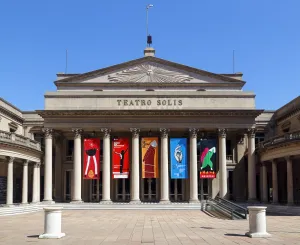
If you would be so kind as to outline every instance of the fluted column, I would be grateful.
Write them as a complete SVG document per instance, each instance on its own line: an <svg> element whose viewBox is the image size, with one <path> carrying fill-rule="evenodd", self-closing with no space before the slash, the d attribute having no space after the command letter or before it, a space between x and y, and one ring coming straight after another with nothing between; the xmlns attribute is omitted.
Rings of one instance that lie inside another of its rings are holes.
<svg viewBox="0 0 300 245"><path fill-rule="evenodd" d="M39 195L39 170L38 170L40 166L40 163L36 163L38 162L34 163L33 170L33 184L32 188L33 186L32 195L32 203L36 203L40 202Z"/></svg>
<svg viewBox="0 0 300 245"><path fill-rule="evenodd" d="M198 129L192 128L190 130L189 128L190 136L190 167L190 197L189 202L191 203L195 203L199 202L198 195L198 185L197 166L197 135Z"/></svg>
<svg viewBox="0 0 300 245"><path fill-rule="evenodd" d="M276 204L278 203L278 185L277 164L275 160L272 160L272 189L273 203Z"/></svg>
<svg viewBox="0 0 300 245"><path fill-rule="evenodd" d="M248 130L248 201L252 201L256 200L256 173L255 154L255 129L253 128L249 129Z"/></svg>
<svg viewBox="0 0 300 245"><path fill-rule="evenodd" d="M218 129L219 150L219 170L220 176L219 187L220 191L219 192L219 196L222 198L227 198L227 175L226 156L226 129Z"/></svg>
<svg viewBox="0 0 300 245"><path fill-rule="evenodd" d="M8 157L7 159L8 163L7 176L7 190L6 203L9 207L9 205L13 205L13 163L15 158L13 157Z"/></svg>
<svg viewBox="0 0 300 245"><path fill-rule="evenodd" d="M287 171L287 201L289 205L293 205L294 203L293 186L293 172L292 161L291 157L286 157Z"/></svg>
<svg viewBox="0 0 300 245"><path fill-rule="evenodd" d="M268 198L267 181L267 167L265 163L262 163L262 202L264 202L264 203L268 202Z"/></svg>
<svg viewBox="0 0 300 245"><path fill-rule="evenodd" d="M52 197L52 138L53 130L48 128L44 128L43 131L45 134L45 159L44 178L44 198L43 202L50 203L54 203Z"/></svg>
<svg viewBox="0 0 300 245"><path fill-rule="evenodd" d="M28 162L29 162L28 160L24 160L23 165L23 171L22 188L22 204L28 204Z"/></svg>
<svg viewBox="0 0 300 245"><path fill-rule="evenodd" d="M110 177L111 173L110 168L110 134L111 130L107 128L104 128L100 130L104 133L103 140L103 170L102 190L102 203L109 203L111 202L110 191Z"/></svg>
<svg viewBox="0 0 300 245"><path fill-rule="evenodd" d="M73 188L72 203L80 203L82 202L81 191L81 177L82 179L81 170L81 139L82 129L77 129L79 128L75 129L71 129L74 133L74 157L73 162L74 160L73 175L74 180L73 183Z"/></svg>
<svg viewBox="0 0 300 245"><path fill-rule="evenodd" d="M169 180L168 161L168 134L169 130L164 128L162 128L160 129L161 135L161 183L160 187L161 191L161 195L160 202L166 203L170 202L169 199Z"/></svg>
<svg viewBox="0 0 300 245"><path fill-rule="evenodd" d="M136 128L131 128L130 130L132 133L132 154L131 181L131 202L134 203L138 203L140 202L139 187L139 181L140 177L139 172L139 135L140 129Z"/></svg>

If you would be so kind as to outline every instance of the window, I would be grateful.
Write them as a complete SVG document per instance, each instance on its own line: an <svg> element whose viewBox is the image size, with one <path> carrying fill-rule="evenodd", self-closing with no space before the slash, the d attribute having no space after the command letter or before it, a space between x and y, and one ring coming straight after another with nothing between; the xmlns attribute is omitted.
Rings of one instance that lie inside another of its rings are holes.
<svg viewBox="0 0 300 245"><path fill-rule="evenodd" d="M257 132L259 133L256 133L255 138L255 145L256 147L259 143L260 142L264 141L265 135L265 134L261 132Z"/></svg>
<svg viewBox="0 0 300 245"><path fill-rule="evenodd" d="M74 140L68 140L67 143L67 156L72 156L73 155L74 145Z"/></svg>
<svg viewBox="0 0 300 245"><path fill-rule="evenodd" d="M226 140L226 155L228 155L232 156L232 151L231 140Z"/></svg>

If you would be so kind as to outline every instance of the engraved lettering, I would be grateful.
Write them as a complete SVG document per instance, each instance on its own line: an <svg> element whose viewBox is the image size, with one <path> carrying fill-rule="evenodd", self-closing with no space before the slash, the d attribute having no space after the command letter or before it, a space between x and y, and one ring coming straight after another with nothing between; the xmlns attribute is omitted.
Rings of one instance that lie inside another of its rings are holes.
<svg viewBox="0 0 300 245"><path fill-rule="evenodd" d="M141 100L141 106L146 106L145 100Z"/></svg>
<svg viewBox="0 0 300 245"><path fill-rule="evenodd" d="M147 103L148 106L151 106L151 100L148 100Z"/></svg>
<svg viewBox="0 0 300 245"><path fill-rule="evenodd" d="M179 106L182 106L182 100L179 100L178 103Z"/></svg>
<svg viewBox="0 0 300 245"><path fill-rule="evenodd" d="M124 106L128 106L128 100L124 100L123 104L124 102Z"/></svg>
<svg viewBox="0 0 300 245"><path fill-rule="evenodd" d="M118 106L121 106L121 101L123 100L117 100L118 104Z"/></svg>
<svg viewBox="0 0 300 245"><path fill-rule="evenodd" d="M132 100L130 100L130 104L128 105L133 106L134 106L134 104Z"/></svg>
<svg viewBox="0 0 300 245"><path fill-rule="evenodd" d="M160 106L161 105L161 101L159 100L157 100L157 105Z"/></svg>
<svg viewBox="0 0 300 245"><path fill-rule="evenodd" d="M139 106L139 104L140 100L135 100L137 106Z"/></svg>
<svg viewBox="0 0 300 245"><path fill-rule="evenodd" d="M162 105L166 106L165 105L168 103L166 102L168 101L164 100L162 101Z"/></svg>

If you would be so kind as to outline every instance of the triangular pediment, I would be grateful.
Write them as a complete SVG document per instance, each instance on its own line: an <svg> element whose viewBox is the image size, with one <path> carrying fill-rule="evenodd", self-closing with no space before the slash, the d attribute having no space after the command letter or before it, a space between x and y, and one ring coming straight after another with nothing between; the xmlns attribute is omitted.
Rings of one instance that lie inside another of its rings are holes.
<svg viewBox="0 0 300 245"><path fill-rule="evenodd" d="M143 58L131 61L105 68L82 74L70 75L62 75L60 79L55 82L57 86L71 85L75 86L80 84L81 87L87 85L104 84L112 86L115 84L129 84L160 85L162 84L167 86L172 84L173 86L177 84L183 85L186 84L215 84L223 85L230 84L241 88L246 83L239 79L233 78L229 76L217 74L194 68L161 59L154 57L145 57Z"/></svg>

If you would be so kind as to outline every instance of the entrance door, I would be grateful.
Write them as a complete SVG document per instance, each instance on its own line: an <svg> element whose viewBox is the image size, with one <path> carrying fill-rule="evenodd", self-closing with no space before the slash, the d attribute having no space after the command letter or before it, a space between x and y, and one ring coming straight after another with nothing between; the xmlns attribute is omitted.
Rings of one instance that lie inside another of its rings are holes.
<svg viewBox="0 0 300 245"><path fill-rule="evenodd" d="M102 186L101 182L102 178L102 171L100 171L100 179L97 179L87 180L90 181L90 201L93 202L100 202L102 198Z"/></svg>
<svg viewBox="0 0 300 245"><path fill-rule="evenodd" d="M183 193L185 180L183 179L170 179L170 201L173 202L180 202L184 201L184 197Z"/></svg>
<svg viewBox="0 0 300 245"><path fill-rule="evenodd" d="M146 179L142 179L142 186L143 190L142 195L142 201L147 202L156 202L159 200L158 195L158 179L152 178L148 178Z"/></svg>
<svg viewBox="0 0 300 245"><path fill-rule="evenodd" d="M130 179L114 179L115 191L115 199L116 201L129 202L130 200Z"/></svg>
<svg viewBox="0 0 300 245"><path fill-rule="evenodd" d="M65 179L64 189L64 201L71 201L72 195L72 188L73 174L73 170L67 170L66 169L65 174L64 181Z"/></svg>

